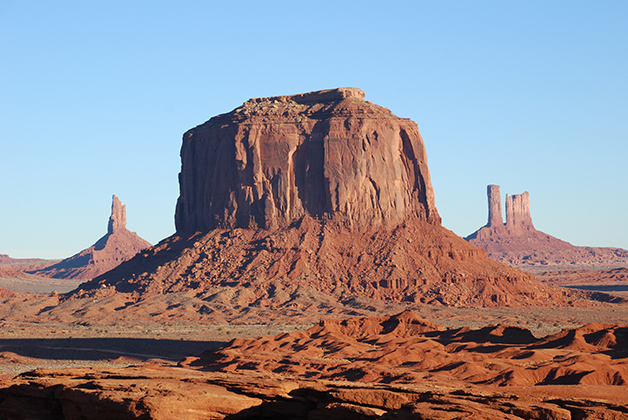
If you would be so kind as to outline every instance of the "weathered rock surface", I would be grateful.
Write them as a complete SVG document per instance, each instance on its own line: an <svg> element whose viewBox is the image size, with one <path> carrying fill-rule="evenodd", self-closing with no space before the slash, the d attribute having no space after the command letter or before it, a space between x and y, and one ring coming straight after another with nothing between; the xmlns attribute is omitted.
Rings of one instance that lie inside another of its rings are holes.
<svg viewBox="0 0 628 420"><path fill-rule="evenodd" d="M487 190L489 209L489 218L487 226L490 227L498 226L502 226L503 222L501 200L500 187L497 185L488 185Z"/></svg>
<svg viewBox="0 0 628 420"><path fill-rule="evenodd" d="M564 292L545 287L528 275L488 259L485 254L441 226L434 200L423 142L414 122L394 116L390 111L362 99L365 94L358 89L344 88L298 95L252 99L230 113L218 116L185 133L181 153L180 193L176 213L177 233L112 271L81 286L69 299L105 297L115 291L129 294L134 301L161 294L191 291L210 304L228 304L240 308L255 306L280 307L309 301L312 312L331 301L347 302L358 297L394 302L428 303L461 306L520 306L569 302Z"/></svg>
<svg viewBox="0 0 628 420"><path fill-rule="evenodd" d="M175 218L178 233L205 232L218 228L283 228L306 216L335 221L351 229L395 226L409 216L435 224L441 223L436 210L424 145L416 124L410 120L396 117L387 109L363 100L364 92L354 88L342 88L297 95L252 99L228 114L220 115L185 133L181 153L180 193Z"/></svg>
<svg viewBox="0 0 628 420"><path fill-rule="evenodd" d="M591 324L537 339L526 328L504 325L491 325L475 330L469 328L447 329L419 317L410 310L400 314L386 317L325 320L305 331L297 331L273 337L263 337L256 339L236 339L220 349L206 352L198 358L188 358L183 365L214 371L267 371L319 379L360 381L373 383L422 384L435 384L448 382L462 387L466 384L494 384L502 386L524 386L562 384L616 385L628 393L628 325Z"/></svg>
<svg viewBox="0 0 628 420"><path fill-rule="evenodd" d="M108 223L107 234L101 238L92 246L66 259L42 269L29 272L35 275L54 278L81 279L88 280L108 271L131 258L140 251L152 245L134 233L126 229L126 206L122 205L119 199L114 195L112 199L112 211Z"/></svg>
<svg viewBox="0 0 628 420"><path fill-rule="evenodd" d="M112 198L112 209L108 224L108 234L111 235L122 231L126 229L126 206L121 204L120 200L114 195Z"/></svg>
<svg viewBox="0 0 628 420"><path fill-rule="evenodd" d="M571 300L566 292L544 286L529 275L489 259L482 250L474 247L444 228L415 219L410 219L391 230L382 229L358 233L309 218L305 218L292 226L276 230L251 229L215 230L207 234L184 238L174 236L139 254L133 259L100 277L83 284L71 295L70 299L105 297L114 292L128 293L134 301L165 293L192 291L212 308L217 304L243 308L252 306L281 307L299 304L299 310L319 311L318 305L329 301L344 302L348 305L358 297L394 302L421 303L457 306L522 306L554 304L566 304Z"/></svg>
<svg viewBox="0 0 628 420"><path fill-rule="evenodd" d="M396 419L627 419L628 326L594 324L537 339L527 329L498 324L474 330L469 328L447 329L407 312L388 317L327 320L308 330L255 339L235 339L217 351L186 359L177 367L154 364L124 368L40 369L24 373L0 385L0 417L12 419L196 419Z"/></svg>
<svg viewBox="0 0 628 420"><path fill-rule="evenodd" d="M532 222L529 207L529 192L510 196L506 195L506 223L502 223L499 185L489 185L487 189L489 204L489 223L464 239L488 252L488 256L496 260L527 271L536 272L545 271L549 269L585 268L621 266L628 266L628 250L616 248L583 247L575 246L536 229Z"/></svg>
<svg viewBox="0 0 628 420"><path fill-rule="evenodd" d="M12 258L7 254L0 254L0 265L25 266L47 264L51 263L51 260L48 260L36 258Z"/></svg>

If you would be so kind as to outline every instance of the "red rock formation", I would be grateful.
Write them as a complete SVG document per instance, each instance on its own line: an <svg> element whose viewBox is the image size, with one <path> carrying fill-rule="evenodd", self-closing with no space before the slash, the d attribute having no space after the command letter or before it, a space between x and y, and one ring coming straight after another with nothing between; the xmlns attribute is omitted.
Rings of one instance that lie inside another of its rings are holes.
<svg viewBox="0 0 628 420"><path fill-rule="evenodd" d="M110 218L108 224L108 234L111 235L123 230L126 229L126 206L123 206L118 198L114 195L112 199L112 210Z"/></svg>
<svg viewBox="0 0 628 420"><path fill-rule="evenodd" d="M628 267L618 267L611 269L593 269L567 270L547 271L535 274L536 278L545 283L560 286L594 286L592 287L585 287L593 290L624 291L628 291Z"/></svg>
<svg viewBox="0 0 628 420"><path fill-rule="evenodd" d="M141 297L191 290L211 303L219 295L222 302L239 308L248 305L281 307L301 301L294 296L311 296L299 310L318 310L313 302L340 301L357 296L390 301L482 306L525 305L566 302L565 294L542 286L530 276L490 260L484 253L442 227L435 207L424 145L415 123L395 116L388 110L363 100L363 91L345 88L290 96L253 99L228 114L218 116L185 133L181 153L180 193L176 213L177 234L104 276L83 285L72 298L110 293L115 290Z"/></svg>
<svg viewBox="0 0 628 420"><path fill-rule="evenodd" d="M499 185L487 185L487 191L489 207L489 218L487 226L490 227L499 226L503 225L502 211L500 189Z"/></svg>
<svg viewBox="0 0 628 420"><path fill-rule="evenodd" d="M590 420L626 418L625 389L620 386L585 386L563 385L495 387L470 384L458 387L452 385L450 371L458 370L455 365L444 367L440 373L448 379L436 385L429 381L395 384L336 381L318 381L302 377L292 377L283 373L258 373L248 369L237 372L206 372L161 366L154 364L125 368L103 368L39 369L21 374L14 381L14 385L0 388L0 417L17 420L38 419L142 419L165 420L232 419L358 420L381 419L451 419L458 418L492 420L515 419ZM520 363L535 364L539 362L523 359Z"/></svg>
<svg viewBox="0 0 628 420"><path fill-rule="evenodd" d="M123 262L128 260L140 251L152 245L134 233L126 229L126 206L122 205L119 199L114 195L112 199L112 211L108 223L108 232L92 246L70 257L43 269L33 271L30 273L42 276L56 278L79 279L91 279L114 268Z"/></svg>
<svg viewBox="0 0 628 420"><path fill-rule="evenodd" d="M529 201L529 192L525 192L522 194L517 194L510 196L506 195L506 225L509 231L520 233L529 230L535 230L530 216Z"/></svg>
<svg viewBox="0 0 628 420"><path fill-rule="evenodd" d="M628 265L628 251L617 248L606 248L578 247L535 229L530 214L528 192L506 196L506 223L501 222L501 207L498 202L499 192L499 186L489 185L487 190L489 202L489 223L464 239L486 250L489 256L498 261L520 268L533 271L545 270L549 267L599 267L621 265Z"/></svg>
<svg viewBox="0 0 628 420"><path fill-rule="evenodd" d="M469 328L447 329L419 317L410 310L400 314L386 317L326 320L307 330L287 333L278 336L249 339L236 339L219 349L206 352L198 358L188 358L181 365L222 372L250 370L272 372L280 372L285 375L331 380L344 380L377 383L448 383L456 387L464 383L516 386L550 385L554 384L620 386L624 392L628 381L628 360L625 348L628 343L628 325L591 324L537 339L526 328L504 325L491 325L475 330Z"/></svg>
<svg viewBox="0 0 628 420"><path fill-rule="evenodd" d="M24 266L33 265L50 264L54 260L48 260L36 258L12 258L7 254L0 254L0 265Z"/></svg>
<svg viewBox="0 0 628 420"><path fill-rule="evenodd" d="M217 228L272 228L285 227L307 215L316 218L329 218L353 229L392 226L411 216L436 224L440 224L428 170L425 149L416 124L410 120L394 116L389 110L363 100L364 92L353 88L343 88L298 95L252 99L230 113L218 116L184 134L181 152L180 194L175 219L178 233L206 231Z"/></svg>

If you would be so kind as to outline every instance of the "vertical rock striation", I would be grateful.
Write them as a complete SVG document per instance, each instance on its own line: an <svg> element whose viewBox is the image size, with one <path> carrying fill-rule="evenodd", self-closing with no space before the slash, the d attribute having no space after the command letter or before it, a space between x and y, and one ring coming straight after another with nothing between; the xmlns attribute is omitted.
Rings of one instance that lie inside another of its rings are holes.
<svg viewBox="0 0 628 420"><path fill-rule="evenodd" d="M506 227L512 232L522 232L526 230L535 230L531 219L529 205L529 192L525 192L522 194L517 194L510 196L506 195Z"/></svg>
<svg viewBox="0 0 628 420"><path fill-rule="evenodd" d="M395 226L408 217L415 217L433 224L441 224L435 205L424 145L415 122L395 116L387 109L363 100L364 92L354 88L340 88L297 95L252 99L230 113L218 116L184 134L181 156L180 191L175 218L177 232L209 231L216 228L253 228L274 229L287 226L305 216L335 221L348 228L358 230L381 226Z"/></svg>

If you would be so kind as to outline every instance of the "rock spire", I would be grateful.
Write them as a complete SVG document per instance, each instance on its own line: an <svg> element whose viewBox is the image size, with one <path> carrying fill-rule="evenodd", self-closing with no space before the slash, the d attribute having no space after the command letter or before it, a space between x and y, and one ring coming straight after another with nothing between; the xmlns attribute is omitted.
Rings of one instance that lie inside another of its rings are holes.
<svg viewBox="0 0 628 420"><path fill-rule="evenodd" d="M503 225L502 211L500 190L500 186L496 185L488 185L487 190L489 209L488 222L487 226L490 227Z"/></svg>
<svg viewBox="0 0 628 420"><path fill-rule="evenodd" d="M120 200L114 194L112 197L112 209L108 224L108 234L113 234L118 231L122 229L126 229L126 206L121 204Z"/></svg>
<svg viewBox="0 0 628 420"><path fill-rule="evenodd" d="M76 254L48 267L34 272L36 274L46 277L89 280L116 267L123 262L130 259L143 249L148 248L151 244L126 228L126 208L114 194L112 198L111 215L108 222L107 234L102 237L90 247L83 250Z"/></svg>
<svg viewBox="0 0 628 420"><path fill-rule="evenodd" d="M527 191L522 194L517 194L510 196L506 195L506 224L509 230L513 231L520 230L527 230L534 229L530 215L529 200L529 194Z"/></svg>

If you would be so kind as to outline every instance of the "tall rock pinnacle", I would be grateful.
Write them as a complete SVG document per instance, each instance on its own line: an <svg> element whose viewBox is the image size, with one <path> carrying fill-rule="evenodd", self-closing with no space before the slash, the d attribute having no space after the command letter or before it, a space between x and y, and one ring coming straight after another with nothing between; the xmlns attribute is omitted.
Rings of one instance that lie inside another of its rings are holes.
<svg viewBox="0 0 628 420"><path fill-rule="evenodd" d="M112 201L112 209L108 224L108 234L113 234L118 231L122 229L126 229L126 206L121 204L120 200L113 194Z"/></svg>
<svg viewBox="0 0 628 420"><path fill-rule="evenodd" d="M487 190L489 209L488 222L487 227L497 226L503 226L502 210L501 201L500 187L497 185L488 185Z"/></svg>
<svg viewBox="0 0 628 420"><path fill-rule="evenodd" d="M529 192L525 192L522 194L517 194L510 196L506 195L506 224L509 230L527 230L534 229L530 215L529 202Z"/></svg>

